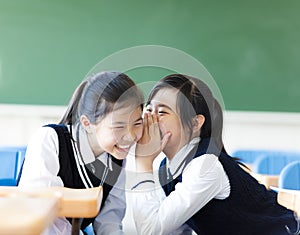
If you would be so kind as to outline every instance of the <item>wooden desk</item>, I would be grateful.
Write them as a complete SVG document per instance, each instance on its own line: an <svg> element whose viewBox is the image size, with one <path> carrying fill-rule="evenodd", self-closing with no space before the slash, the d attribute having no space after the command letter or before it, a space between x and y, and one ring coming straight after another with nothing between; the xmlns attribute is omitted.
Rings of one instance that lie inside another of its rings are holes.
<svg viewBox="0 0 300 235"><path fill-rule="evenodd" d="M37 235L42 233L44 229L52 223L58 213L61 194L57 192L49 190L36 190L33 192L21 192L14 187L0 187L0 234L13 234L11 235L20 234Z"/></svg>
<svg viewBox="0 0 300 235"><path fill-rule="evenodd" d="M55 187L39 189L28 189L16 187L0 187L0 234L39 234L49 225L53 222L54 218L58 216L69 217L73 218L72 229L72 234L79 234L80 224L81 222L80 218L88 218L95 217L99 212L103 194L102 187L98 187L86 189L74 189L62 187Z"/></svg>
<svg viewBox="0 0 300 235"><path fill-rule="evenodd" d="M298 190L289 190L279 189L278 195L277 198L278 203L294 211L299 215L300 215L300 191Z"/></svg>
<svg viewBox="0 0 300 235"><path fill-rule="evenodd" d="M58 215L59 216L78 218L91 218L96 216L99 212L103 194L102 187L89 188L85 189L74 189L63 187L53 187L52 189L62 194L61 202L60 205L60 209Z"/></svg>
<svg viewBox="0 0 300 235"><path fill-rule="evenodd" d="M80 235L80 229L82 218L90 218L94 217L99 213L100 207L102 201L103 191L101 186L99 187L83 189L74 189L63 187L52 188L63 194L62 195L59 212L58 215L61 216L74 218L72 220L72 235Z"/></svg>

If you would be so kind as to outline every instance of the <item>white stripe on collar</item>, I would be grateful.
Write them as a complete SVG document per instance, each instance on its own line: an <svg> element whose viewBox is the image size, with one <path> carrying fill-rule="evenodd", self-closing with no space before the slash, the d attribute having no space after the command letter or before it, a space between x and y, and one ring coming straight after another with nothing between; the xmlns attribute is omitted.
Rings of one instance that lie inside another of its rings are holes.
<svg viewBox="0 0 300 235"><path fill-rule="evenodd" d="M85 164L91 163L95 161L97 159L96 158L102 162L107 168L108 166L111 171L112 167L111 157L105 152L96 157L95 157L93 152L89 144L86 132L84 128L79 124L75 127L73 127L73 132L72 130L73 135L75 135L76 131L77 128L79 128L79 140L81 155ZM73 137L76 142L77 140L76 136L74 136Z"/></svg>

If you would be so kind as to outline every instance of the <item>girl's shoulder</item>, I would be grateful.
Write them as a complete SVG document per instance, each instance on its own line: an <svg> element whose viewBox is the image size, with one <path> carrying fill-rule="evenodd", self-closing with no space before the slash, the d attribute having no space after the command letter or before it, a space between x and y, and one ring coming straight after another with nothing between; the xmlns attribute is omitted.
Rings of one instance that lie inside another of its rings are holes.
<svg viewBox="0 0 300 235"><path fill-rule="evenodd" d="M51 143L58 144L58 136L55 130L52 128L48 126L42 126L37 129L31 137L29 142L29 146L31 144L43 143L46 144Z"/></svg>
<svg viewBox="0 0 300 235"><path fill-rule="evenodd" d="M42 138L42 136L47 137L56 137L57 139L57 135L58 136L56 131L53 127L49 125L47 125L40 127L37 131L37 135L41 135Z"/></svg>
<svg viewBox="0 0 300 235"><path fill-rule="evenodd" d="M200 175L204 175L208 172L215 171L224 171L224 170L221 163L216 155L212 154L204 154L202 155L197 157L193 159L189 163L186 167L184 171L184 173L195 174L199 176Z"/></svg>

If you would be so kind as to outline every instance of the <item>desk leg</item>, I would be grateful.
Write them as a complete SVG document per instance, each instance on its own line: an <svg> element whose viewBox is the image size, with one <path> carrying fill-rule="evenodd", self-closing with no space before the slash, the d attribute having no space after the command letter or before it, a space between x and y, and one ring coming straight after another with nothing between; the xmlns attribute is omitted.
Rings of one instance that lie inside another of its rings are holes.
<svg viewBox="0 0 300 235"><path fill-rule="evenodd" d="M81 224L83 219L81 218L72 218L72 235L78 235L80 234L80 230Z"/></svg>

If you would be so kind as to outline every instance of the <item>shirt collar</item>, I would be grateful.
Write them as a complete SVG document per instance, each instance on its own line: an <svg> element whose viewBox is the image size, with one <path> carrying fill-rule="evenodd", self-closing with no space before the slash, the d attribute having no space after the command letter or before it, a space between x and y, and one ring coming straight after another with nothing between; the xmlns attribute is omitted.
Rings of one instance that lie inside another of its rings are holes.
<svg viewBox="0 0 300 235"><path fill-rule="evenodd" d="M89 144L86 131L85 130L80 124L78 124L76 130L72 129L74 130L71 132L75 134L77 129L78 131L79 145L82 158L83 158L84 164L92 163L93 162L97 159L102 162L105 166L110 168L111 170L112 165L111 161L111 157L105 152L96 157L95 157L93 152ZM77 138L74 138L74 135L73 138L73 139L77 141Z"/></svg>
<svg viewBox="0 0 300 235"><path fill-rule="evenodd" d="M200 141L200 137L195 137L187 144L180 149L176 154L172 160L168 160L168 157L166 164L167 164L167 168L169 168L170 172L173 176L173 178L175 178L179 175L180 175L184 166L184 164L182 164L189 153Z"/></svg>

